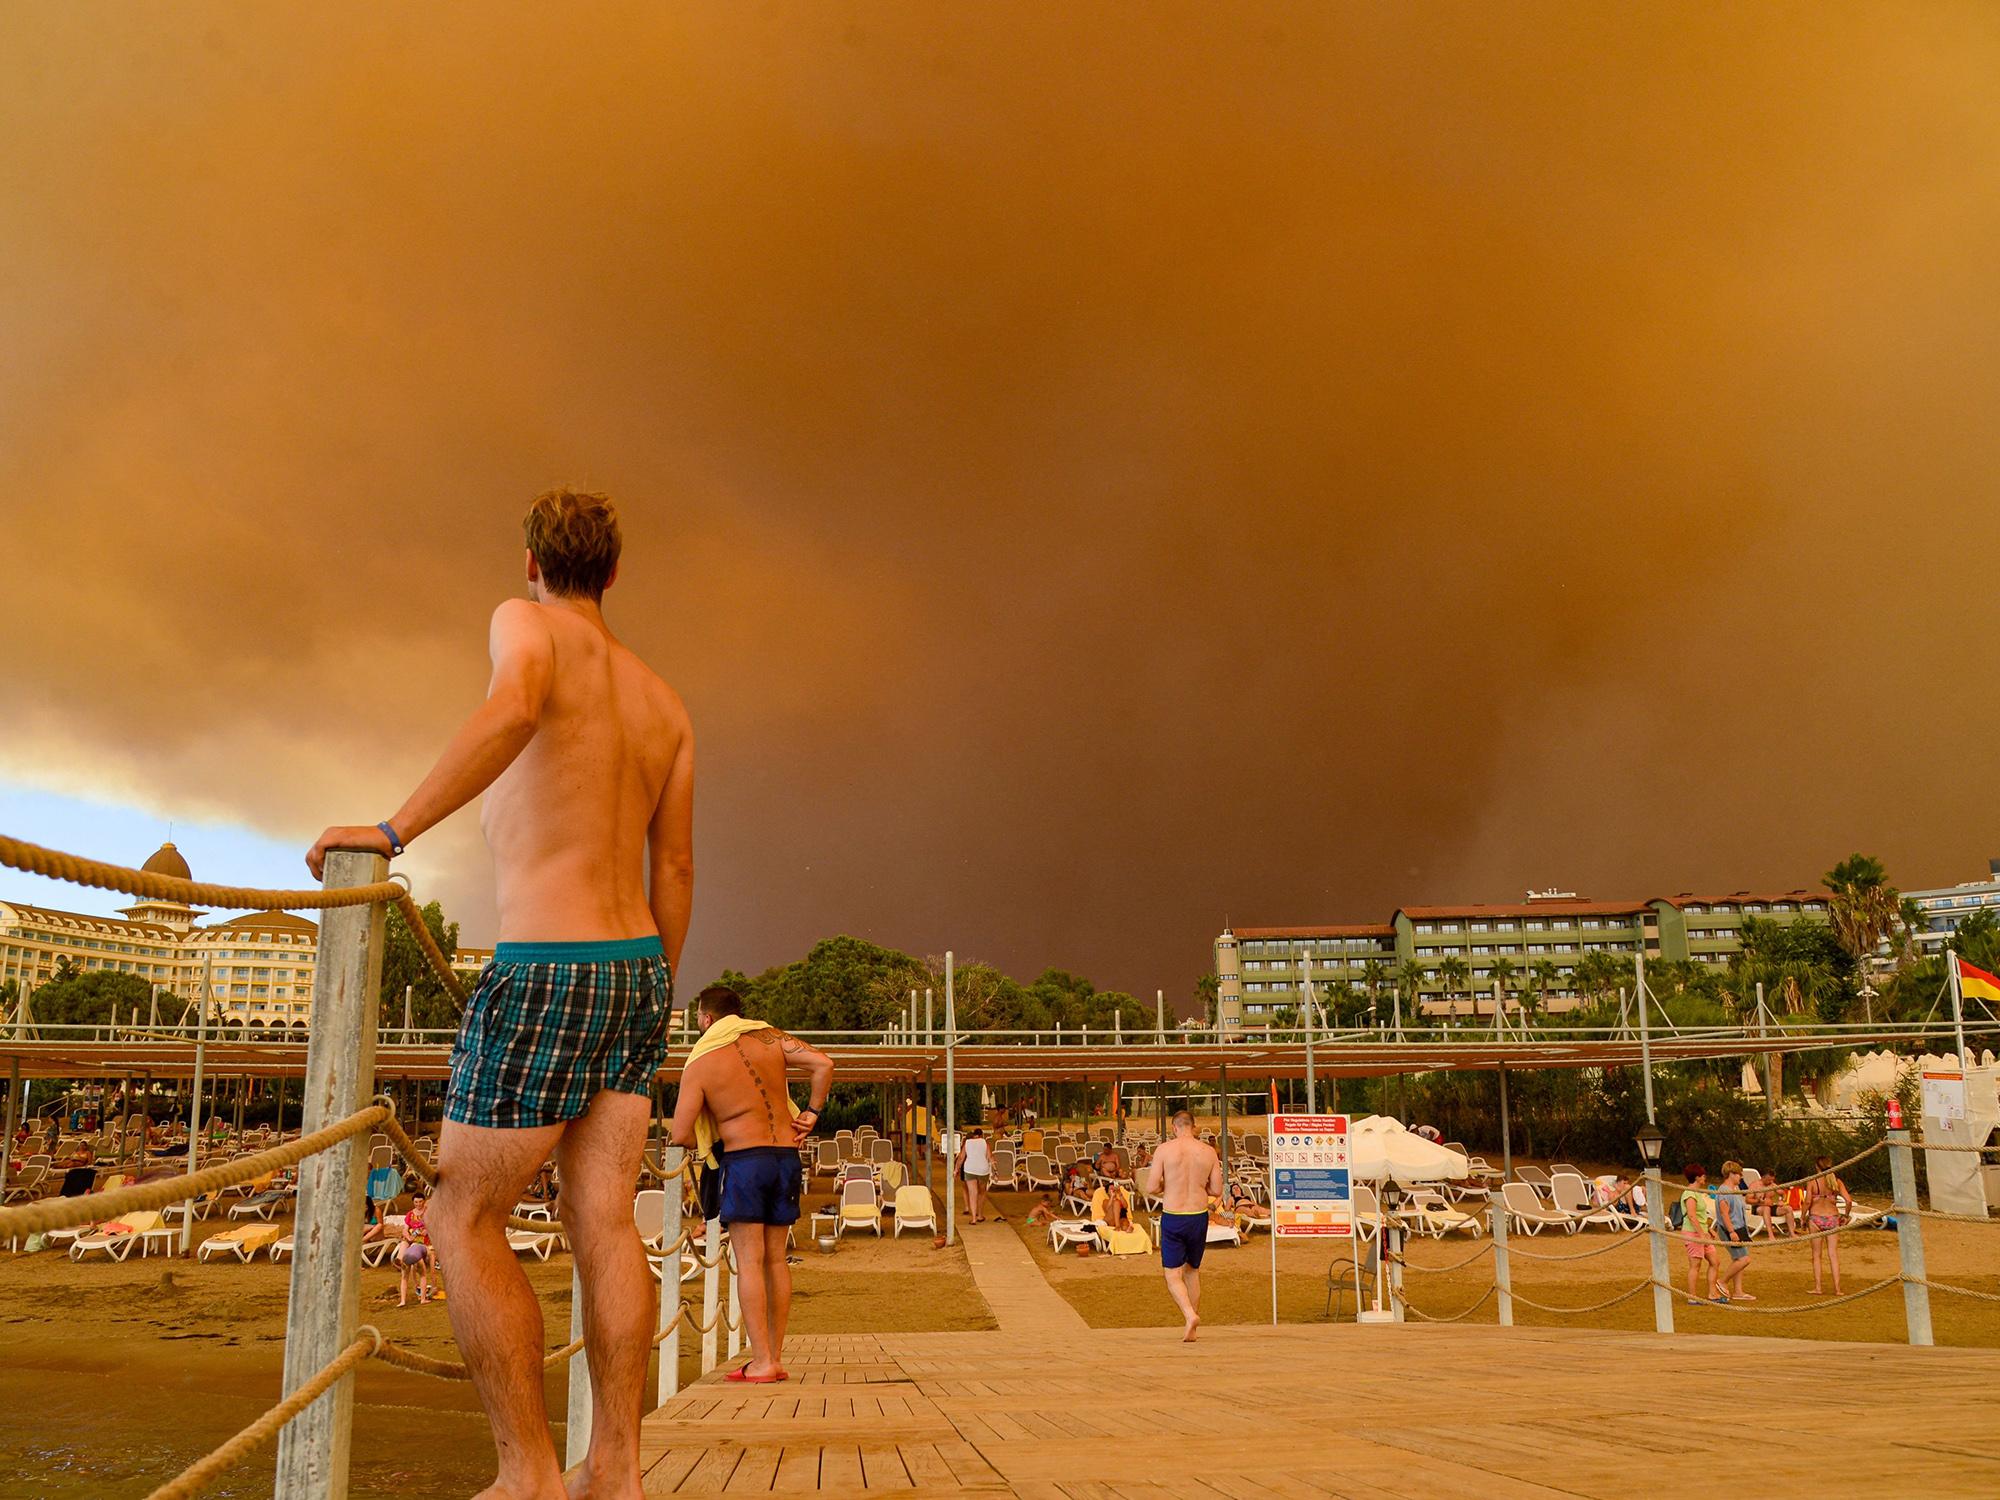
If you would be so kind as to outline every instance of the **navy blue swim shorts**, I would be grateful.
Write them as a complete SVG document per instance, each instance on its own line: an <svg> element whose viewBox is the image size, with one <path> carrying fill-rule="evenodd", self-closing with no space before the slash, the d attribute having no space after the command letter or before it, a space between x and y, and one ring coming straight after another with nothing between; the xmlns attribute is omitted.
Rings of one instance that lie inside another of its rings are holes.
<svg viewBox="0 0 2000 1500"><path fill-rule="evenodd" d="M803 1179L802 1159L796 1147L757 1146L717 1152L721 1177L719 1218L726 1224L739 1223L790 1225L799 1219Z"/></svg>
<svg viewBox="0 0 2000 1500"><path fill-rule="evenodd" d="M1207 1213L1163 1213L1158 1216L1163 1267L1169 1269L1184 1267L1199 1270L1205 1253L1209 1220Z"/></svg>
<svg viewBox="0 0 2000 1500"><path fill-rule="evenodd" d="M490 1128L533 1128L577 1119L603 1089L649 1096L654 1076L666 1059L670 1038L673 981L656 936L615 941L500 944L470 998L452 1054L446 1113L449 1120Z"/></svg>

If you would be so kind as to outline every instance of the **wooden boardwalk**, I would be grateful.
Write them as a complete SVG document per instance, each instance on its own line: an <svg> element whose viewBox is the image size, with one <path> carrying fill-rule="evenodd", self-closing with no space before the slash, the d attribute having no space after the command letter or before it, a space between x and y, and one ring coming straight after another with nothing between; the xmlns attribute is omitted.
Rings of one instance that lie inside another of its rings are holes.
<svg viewBox="0 0 2000 1500"><path fill-rule="evenodd" d="M1167 1330L1044 1330L797 1338L787 1345L788 1383L747 1389L711 1375L647 1418L642 1441L648 1493L1011 1494L1043 1500L1251 1500L1251 1496L1357 1500L1625 1496L1719 1486L1690 1476L1690 1459L1758 1496L1924 1493L1926 1500L2000 1494L2000 1443L1993 1426L2000 1351L1565 1330L1350 1326L1210 1328L1189 1348Z"/></svg>

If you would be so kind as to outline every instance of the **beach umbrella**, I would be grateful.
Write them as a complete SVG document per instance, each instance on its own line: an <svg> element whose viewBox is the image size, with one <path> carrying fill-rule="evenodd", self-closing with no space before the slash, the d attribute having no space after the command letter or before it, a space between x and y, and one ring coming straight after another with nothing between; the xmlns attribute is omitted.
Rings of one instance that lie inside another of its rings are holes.
<svg viewBox="0 0 2000 1500"><path fill-rule="evenodd" d="M1412 1133L1401 1122L1386 1116L1365 1116L1350 1125L1350 1169L1352 1177L1366 1181L1393 1180L1404 1186L1442 1181L1463 1180L1470 1170L1466 1155Z"/></svg>

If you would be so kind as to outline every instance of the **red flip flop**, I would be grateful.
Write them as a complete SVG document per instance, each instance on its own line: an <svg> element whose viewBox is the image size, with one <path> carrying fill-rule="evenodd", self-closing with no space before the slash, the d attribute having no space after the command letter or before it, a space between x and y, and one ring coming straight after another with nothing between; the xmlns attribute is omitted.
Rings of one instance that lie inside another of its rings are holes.
<svg viewBox="0 0 2000 1500"><path fill-rule="evenodd" d="M746 1374L741 1377L743 1383L753 1384L770 1383L775 1383L788 1379L787 1374L781 1370L775 1374L763 1376L750 1376Z"/></svg>

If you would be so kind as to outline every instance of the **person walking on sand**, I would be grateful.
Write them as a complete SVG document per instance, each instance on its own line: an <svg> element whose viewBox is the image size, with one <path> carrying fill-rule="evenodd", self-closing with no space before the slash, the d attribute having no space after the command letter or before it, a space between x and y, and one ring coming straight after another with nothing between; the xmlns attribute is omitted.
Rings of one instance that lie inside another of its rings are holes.
<svg viewBox="0 0 2000 1500"><path fill-rule="evenodd" d="M1158 1147L1146 1169L1145 1192L1160 1199L1159 1236L1166 1284L1184 1318L1184 1342L1195 1342L1200 1322L1200 1269L1206 1248L1210 1201L1223 1197L1224 1183L1218 1152L1195 1136L1193 1119L1187 1110L1180 1110L1172 1119L1173 1137Z"/></svg>
<svg viewBox="0 0 2000 1500"><path fill-rule="evenodd" d="M1720 1293L1721 1256L1716 1239L1716 1210L1714 1196L1707 1183L1707 1172L1699 1163L1689 1162L1684 1167L1685 1188L1679 1203L1684 1238L1688 1255L1688 1303L1693 1305L1703 1301L1727 1302L1727 1298ZM1707 1273L1706 1298L1698 1294L1699 1277L1704 1268Z"/></svg>
<svg viewBox="0 0 2000 1500"><path fill-rule="evenodd" d="M810 1137L831 1087L835 1065L825 1053L763 1021L744 1017L741 997L728 986L713 985L697 998L697 1014L704 1033L683 1067L671 1132L673 1142L691 1148L698 1170L720 1172L719 1217L728 1229L741 1289L742 1317L750 1343L750 1359L725 1378L753 1384L787 1380L781 1359L792 1291L787 1253L791 1226L798 1219L804 1174L799 1146ZM808 1109L798 1112L790 1098L786 1073L796 1067L809 1075Z"/></svg>
<svg viewBox="0 0 2000 1500"><path fill-rule="evenodd" d="M638 1429L656 1289L631 1212L655 1077L668 1052L673 970L686 939L692 900L693 736L680 697L610 632L601 598L617 577L622 543L615 508L604 496L556 489L536 499L525 517L527 598L501 603L489 624L492 672L486 695L403 806L379 825L328 827L306 857L316 879L331 848L400 855L406 845L484 792L482 827L495 864L500 940L471 997L455 1044L428 1231L453 1277L450 1322L493 1430L499 1469L483 1500L557 1500L565 1493L544 1407L542 1310L505 1236L507 1214L553 1150L562 1176L559 1213L577 1260L593 1405L591 1442L575 1493L597 1500L630 1500L640 1494Z"/></svg>
<svg viewBox="0 0 2000 1500"><path fill-rule="evenodd" d="M991 1178L992 1162L990 1146L984 1137L982 1127L973 1126L962 1138L953 1168L963 1182L967 1204L969 1222L976 1224L983 1221L983 1209Z"/></svg>
<svg viewBox="0 0 2000 1500"><path fill-rule="evenodd" d="M1716 1192L1717 1219L1720 1237L1727 1256L1722 1275L1722 1288L1727 1300L1749 1302L1758 1300L1744 1289L1743 1282L1749 1263L1749 1220L1740 1164L1730 1159L1723 1164L1723 1179Z"/></svg>

